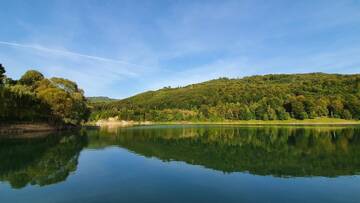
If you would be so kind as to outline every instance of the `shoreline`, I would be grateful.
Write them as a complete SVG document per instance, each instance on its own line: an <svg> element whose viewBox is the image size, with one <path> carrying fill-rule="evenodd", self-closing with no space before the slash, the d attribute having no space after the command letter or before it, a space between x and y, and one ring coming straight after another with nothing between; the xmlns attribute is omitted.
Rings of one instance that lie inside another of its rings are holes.
<svg viewBox="0 0 360 203"><path fill-rule="evenodd" d="M352 122L312 122L308 121L300 122L289 122L275 121L271 122L265 121L259 121L241 122L236 121L232 122L155 122L152 124L165 125L244 125L242 126L251 125L265 126L270 125L276 125L281 126L279 125L286 126L341 126L356 125L360 125L360 122L356 121Z"/></svg>
<svg viewBox="0 0 360 203"><path fill-rule="evenodd" d="M47 123L39 123L36 122L32 123L23 123L5 124L1 124L0 127L0 135L15 134L33 133L36 132L55 132L60 131L74 129L78 127L74 126L59 126L51 125Z"/></svg>
<svg viewBox="0 0 360 203"><path fill-rule="evenodd" d="M294 120L296 119L286 120L274 120L270 121L256 120L249 120L227 121L177 121L159 122L145 121L141 122L131 121L116 121L112 120L110 121L106 121L102 120L101 122L92 123L88 123L89 126L108 127L125 127L134 126L157 125L245 125L243 126L250 125L273 125L296 126L332 126L336 125L337 126L360 125L360 120L349 120L330 118L316 118L317 119Z"/></svg>
<svg viewBox="0 0 360 203"><path fill-rule="evenodd" d="M90 122L85 124L81 126L56 126L45 123L25 123L3 124L0 125L0 135L17 134L31 133L42 132L55 132L74 129L84 127L104 127L111 128L126 127L139 126L162 125L230 125L253 126L343 126L360 125L360 120L349 120L329 118L316 118L318 119L294 120L274 120L270 121L254 120L225 121L171 121L167 122L137 121L120 121L110 120L112 121Z"/></svg>

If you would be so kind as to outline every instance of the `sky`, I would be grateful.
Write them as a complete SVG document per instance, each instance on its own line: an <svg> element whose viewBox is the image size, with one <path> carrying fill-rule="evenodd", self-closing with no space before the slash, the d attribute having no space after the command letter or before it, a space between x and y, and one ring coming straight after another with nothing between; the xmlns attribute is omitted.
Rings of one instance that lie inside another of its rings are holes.
<svg viewBox="0 0 360 203"><path fill-rule="evenodd" d="M222 77L239 78L246 76L279 73L296 73L319 72L351 74L360 72L360 0L305 0L299 1L283 0L213 0L132 0L126 1L116 0L0 0L0 61L6 69L8 76L17 79L27 70L32 69L40 71L47 77L63 77L76 81L85 92L86 96L108 96L114 98L125 98L145 91L159 89L166 86L176 87Z"/></svg>

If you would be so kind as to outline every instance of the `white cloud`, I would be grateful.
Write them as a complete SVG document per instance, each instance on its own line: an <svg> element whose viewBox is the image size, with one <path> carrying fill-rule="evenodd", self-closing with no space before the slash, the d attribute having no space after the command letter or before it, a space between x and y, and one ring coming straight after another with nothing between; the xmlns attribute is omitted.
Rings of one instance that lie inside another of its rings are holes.
<svg viewBox="0 0 360 203"><path fill-rule="evenodd" d="M92 60L99 61L108 63L112 63L130 66L136 68L142 68L140 65L131 63L121 60L106 58L102 57L83 54L70 51L66 50L61 50L48 48L41 45L33 45L23 44L11 42L0 41L0 44L5 45L16 47L33 49L39 51L45 52L49 54L62 55L60 56L78 57ZM130 76L136 76L137 74L127 69L122 69L122 74Z"/></svg>

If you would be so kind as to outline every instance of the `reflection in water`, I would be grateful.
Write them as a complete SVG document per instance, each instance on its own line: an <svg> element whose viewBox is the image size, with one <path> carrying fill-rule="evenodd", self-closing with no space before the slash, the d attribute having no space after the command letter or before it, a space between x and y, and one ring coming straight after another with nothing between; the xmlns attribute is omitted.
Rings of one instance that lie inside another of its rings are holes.
<svg viewBox="0 0 360 203"><path fill-rule="evenodd" d="M70 135L50 135L46 137L19 139L10 139L0 140L0 181L7 181L14 188L22 188L29 184L42 186L57 183L66 180L70 172L72 172L76 170L79 153L86 144L86 136Z"/></svg>
<svg viewBox="0 0 360 203"><path fill-rule="evenodd" d="M164 161L174 160L202 166L227 173L234 172L248 172L259 175L270 175L282 177L288 177L321 176L332 177L346 175L354 175L360 172L360 128L302 127L227 127L221 126L215 127L165 126L163 127L143 127L118 129L115 136L106 130L90 132L90 147L102 147L110 145L117 145L144 156L158 158Z"/></svg>
<svg viewBox="0 0 360 203"><path fill-rule="evenodd" d="M8 139L0 140L0 181L9 183L14 188L22 188L29 184L42 186L65 181L69 174L76 170L80 151L85 147L95 149L100 149L110 146L117 146L147 157L155 157L164 161L182 161L189 164L198 165L226 173L239 172L247 172L258 175L269 175L281 177L292 177L321 176L332 177L358 174L360 170L360 128L353 127L341 128L319 127L251 127L216 126L147 126L145 127L119 128L115 132L104 129L98 130L86 130L68 135L50 135L46 137L21 139Z"/></svg>

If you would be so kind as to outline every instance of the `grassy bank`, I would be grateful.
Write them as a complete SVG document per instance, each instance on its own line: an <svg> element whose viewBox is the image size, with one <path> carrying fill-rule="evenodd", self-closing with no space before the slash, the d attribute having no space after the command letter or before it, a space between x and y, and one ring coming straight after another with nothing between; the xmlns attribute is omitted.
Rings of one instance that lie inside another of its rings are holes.
<svg viewBox="0 0 360 203"><path fill-rule="evenodd" d="M270 120L266 121L262 120L248 120L226 121L218 121L214 122L210 121L187 121L161 122L153 122L156 124L210 124L217 124L232 125L230 124L237 125L360 125L360 121L358 120L349 120L333 118L317 118L315 119L310 119L298 120L294 119L286 120Z"/></svg>
<svg viewBox="0 0 360 203"><path fill-rule="evenodd" d="M109 121L103 120L100 122L95 122L87 123L87 125L92 126L97 126L120 127L124 127L138 125L197 125L195 124L212 125L214 124L219 125L360 125L360 120L349 120L333 118L315 118L317 119L312 119L298 120L294 119L286 120L273 120L269 121L259 120L244 120L230 121L232 120L224 121L178 121L156 122L149 121L145 122L125 121L113 121L115 120Z"/></svg>

